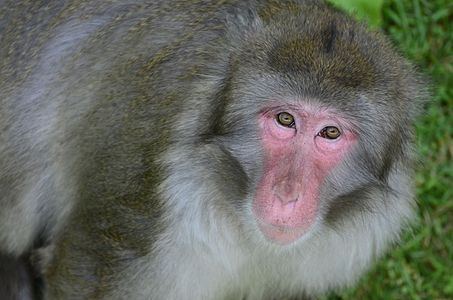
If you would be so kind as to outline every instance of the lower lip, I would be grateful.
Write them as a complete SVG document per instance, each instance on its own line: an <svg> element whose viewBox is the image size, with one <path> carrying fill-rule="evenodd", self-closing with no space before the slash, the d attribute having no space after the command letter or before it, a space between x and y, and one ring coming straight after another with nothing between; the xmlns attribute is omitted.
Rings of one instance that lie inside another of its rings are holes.
<svg viewBox="0 0 453 300"><path fill-rule="evenodd" d="M288 245L296 241L305 234L309 229L305 227L298 227L278 226L261 222L259 222L259 227L266 239L274 243L281 245Z"/></svg>

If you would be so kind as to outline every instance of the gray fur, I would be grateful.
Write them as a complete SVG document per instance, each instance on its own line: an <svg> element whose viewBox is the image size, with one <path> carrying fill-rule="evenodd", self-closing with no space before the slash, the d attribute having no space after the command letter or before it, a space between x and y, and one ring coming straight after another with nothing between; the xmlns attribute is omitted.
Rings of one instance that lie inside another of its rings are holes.
<svg viewBox="0 0 453 300"><path fill-rule="evenodd" d="M420 109L425 95L421 79L380 33L372 32L319 1L119 1L16 1L0 1L0 238L0 252L16 258L34 251L44 282L46 299L260 299L318 295L353 284L398 236L414 215L412 178L413 160L413 121ZM258 229L250 207L262 172L262 150L257 134L257 115L272 98L289 104L308 103L336 110L349 120L359 138L358 144L327 178L321 192L321 213L312 230L297 242L285 247L268 243ZM28 290L32 284L1 274L13 287L20 283Z"/></svg>

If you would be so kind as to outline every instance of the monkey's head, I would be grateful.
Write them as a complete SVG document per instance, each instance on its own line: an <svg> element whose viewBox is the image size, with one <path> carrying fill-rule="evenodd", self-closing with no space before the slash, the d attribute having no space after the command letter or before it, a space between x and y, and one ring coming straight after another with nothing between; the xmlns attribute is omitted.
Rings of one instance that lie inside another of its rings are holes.
<svg viewBox="0 0 453 300"><path fill-rule="evenodd" d="M337 11L317 3L293 4L279 4L271 1L246 22L241 19L245 28L234 28L232 52L228 59L228 69L220 85L212 124L206 129L210 145L216 144L220 153L211 156L214 165L223 165L212 173L205 171L211 179L218 178L217 184L225 194L222 207L232 206L229 216L238 215L245 228L258 228L265 240L279 244L290 244L316 234L322 235L326 227L340 232L346 227L367 227L371 235L387 231L393 232L411 215L412 199L411 177L412 163L413 121L419 109L423 95L420 80L406 61L401 58L383 35L369 30ZM232 207L246 207L239 211Z"/></svg>

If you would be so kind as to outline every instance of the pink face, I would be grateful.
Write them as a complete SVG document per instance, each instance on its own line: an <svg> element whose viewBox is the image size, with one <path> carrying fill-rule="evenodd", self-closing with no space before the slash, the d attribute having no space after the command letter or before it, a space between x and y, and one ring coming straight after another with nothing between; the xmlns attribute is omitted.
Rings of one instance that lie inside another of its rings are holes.
<svg viewBox="0 0 453 300"><path fill-rule="evenodd" d="M261 114L259 121L265 156L264 172L258 186L256 197L253 204L253 210L258 222L261 231L267 239L279 244L288 244L296 240L306 233L314 223L319 211L319 198L321 186L325 178L338 163L342 160L346 153L356 141L355 135L346 128L352 127L337 113L324 110L308 105L301 105L294 107L281 109L274 108Z"/></svg>

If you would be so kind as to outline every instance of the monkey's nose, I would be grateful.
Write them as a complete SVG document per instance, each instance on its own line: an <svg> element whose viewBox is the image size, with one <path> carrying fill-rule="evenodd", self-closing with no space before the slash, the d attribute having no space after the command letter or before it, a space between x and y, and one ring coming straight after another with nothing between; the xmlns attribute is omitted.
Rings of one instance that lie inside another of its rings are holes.
<svg viewBox="0 0 453 300"><path fill-rule="evenodd" d="M285 205L297 201L299 197L300 187L298 183L292 182L290 182L285 180L280 182L274 186L274 192L275 196L279 199L282 204Z"/></svg>

